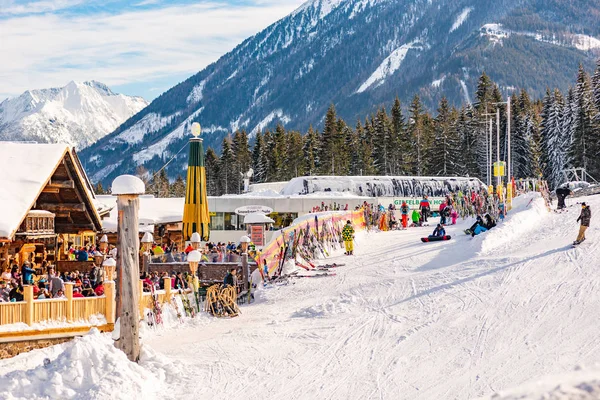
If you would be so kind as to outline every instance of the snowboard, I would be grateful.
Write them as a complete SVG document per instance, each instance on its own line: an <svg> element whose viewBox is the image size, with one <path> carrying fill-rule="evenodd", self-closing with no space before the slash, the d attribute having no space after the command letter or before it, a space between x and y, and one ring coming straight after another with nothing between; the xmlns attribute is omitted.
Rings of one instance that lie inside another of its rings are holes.
<svg viewBox="0 0 600 400"><path fill-rule="evenodd" d="M424 243L430 242L441 241L450 240L451 238L451 236L449 235L445 235L447 236L437 237L431 236L423 238L421 238L421 241Z"/></svg>

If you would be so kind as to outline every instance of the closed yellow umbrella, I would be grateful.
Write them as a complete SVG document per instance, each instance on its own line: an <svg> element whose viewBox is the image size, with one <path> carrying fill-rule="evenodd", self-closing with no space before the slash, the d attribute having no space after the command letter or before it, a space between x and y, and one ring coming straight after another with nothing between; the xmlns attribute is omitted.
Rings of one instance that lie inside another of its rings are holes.
<svg viewBox="0 0 600 400"><path fill-rule="evenodd" d="M210 233L209 228L210 217L209 213L206 186L206 173L204 159L203 140L199 138L201 130L199 122L192 124L192 134L195 136L190 141L186 187L186 194L183 217L183 236L185 240L189 240L194 232L198 232L203 241L208 241Z"/></svg>

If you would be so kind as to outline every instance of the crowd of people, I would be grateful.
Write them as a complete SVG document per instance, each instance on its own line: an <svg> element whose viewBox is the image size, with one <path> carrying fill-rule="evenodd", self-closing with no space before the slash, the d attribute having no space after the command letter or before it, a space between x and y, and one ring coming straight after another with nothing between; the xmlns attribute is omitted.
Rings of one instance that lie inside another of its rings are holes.
<svg viewBox="0 0 600 400"><path fill-rule="evenodd" d="M43 265L41 269L36 271L32 266L30 262L26 260L20 268L15 264L6 268L0 277L0 302L10 302L23 301L24 297L24 285L31 285L33 288L33 293L34 299L65 298L65 282L69 282L73 283L73 298L100 296L104 294L103 279L103 269L94 264L89 272L81 272L77 270L72 272L65 272L61 274L57 272L54 266L50 265Z"/></svg>
<svg viewBox="0 0 600 400"><path fill-rule="evenodd" d="M215 263L220 262L239 262L241 255L241 246L231 241L229 242L207 242L202 250L202 261ZM177 246L174 242L170 246L166 244L162 245L154 243L148 252L152 257L152 261L157 262L186 262L188 254L194 249L191 243L182 251L177 250ZM140 252L144 253L143 248Z"/></svg>

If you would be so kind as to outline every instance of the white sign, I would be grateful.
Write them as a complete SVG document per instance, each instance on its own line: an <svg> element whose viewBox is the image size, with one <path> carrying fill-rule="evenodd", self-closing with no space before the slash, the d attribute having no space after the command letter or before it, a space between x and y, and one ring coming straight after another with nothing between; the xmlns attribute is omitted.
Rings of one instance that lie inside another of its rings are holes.
<svg viewBox="0 0 600 400"><path fill-rule="evenodd" d="M238 215L246 215L256 213L270 214L274 211L270 207L259 205L251 205L247 206L243 206L236 209L235 208L235 213Z"/></svg>

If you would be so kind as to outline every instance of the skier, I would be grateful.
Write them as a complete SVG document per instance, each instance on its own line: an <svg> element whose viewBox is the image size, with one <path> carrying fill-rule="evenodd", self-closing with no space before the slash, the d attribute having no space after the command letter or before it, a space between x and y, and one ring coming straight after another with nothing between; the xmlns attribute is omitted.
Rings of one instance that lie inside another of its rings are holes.
<svg viewBox="0 0 600 400"><path fill-rule="evenodd" d="M591 211L589 205L588 207L585 202L582 205L582 210L580 215L577 220L577 222L581 222L579 233L577 238L573 245L578 245L583 242L586 238L585 237L585 233L590 224L591 216Z"/></svg>
<svg viewBox="0 0 600 400"><path fill-rule="evenodd" d="M569 188L567 188L569 187L565 185L556 189L556 193L558 202L557 206L557 210L561 210L565 208L566 208L565 203L565 198L573 193L572 192Z"/></svg>
<svg viewBox="0 0 600 400"><path fill-rule="evenodd" d="M413 224L413 226L421 226L421 217L420 212L416 209L414 210L413 211L411 217Z"/></svg>
<svg viewBox="0 0 600 400"><path fill-rule="evenodd" d="M435 237L444 237L446 234L444 227L443 228L442 224L438 224L435 229L432 235L430 236Z"/></svg>
<svg viewBox="0 0 600 400"><path fill-rule="evenodd" d="M352 255L353 253L353 244L354 234L355 232L350 220L348 220L346 224L342 230L342 238L344 242L346 251L345 254L348 255Z"/></svg>
<svg viewBox="0 0 600 400"><path fill-rule="evenodd" d="M407 227L408 219L409 207L406 202L407 201L403 201L401 206L402 220L402 225L403 229L406 229Z"/></svg>
<svg viewBox="0 0 600 400"><path fill-rule="evenodd" d="M424 195L423 198L420 203L420 207L422 216L424 222L428 222L428 214L430 210L430 204L428 198L428 196Z"/></svg>

